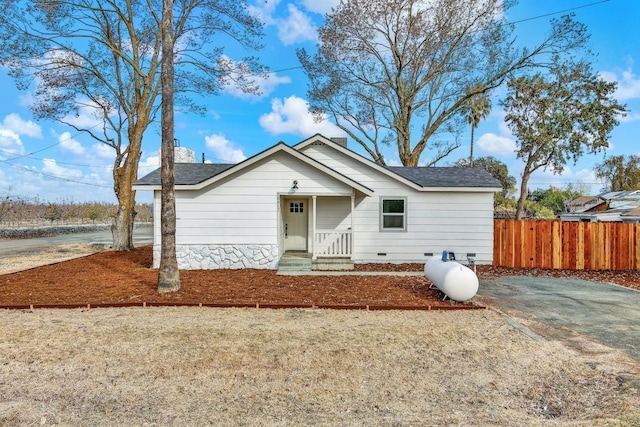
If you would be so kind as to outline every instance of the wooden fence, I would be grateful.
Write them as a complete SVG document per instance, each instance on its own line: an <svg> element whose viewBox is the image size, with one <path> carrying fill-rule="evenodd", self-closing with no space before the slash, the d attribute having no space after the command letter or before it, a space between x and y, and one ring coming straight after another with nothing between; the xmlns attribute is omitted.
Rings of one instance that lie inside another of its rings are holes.
<svg viewBox="0 0 640 427"><path fill-rule="evenodd" d="M557 220L541 220L537 221L519 220L494 220L494 265L509 267L530 267L579 270L583 269L604 270L640 270L640 224L634 224L598 222L565 222Z"/></svg>

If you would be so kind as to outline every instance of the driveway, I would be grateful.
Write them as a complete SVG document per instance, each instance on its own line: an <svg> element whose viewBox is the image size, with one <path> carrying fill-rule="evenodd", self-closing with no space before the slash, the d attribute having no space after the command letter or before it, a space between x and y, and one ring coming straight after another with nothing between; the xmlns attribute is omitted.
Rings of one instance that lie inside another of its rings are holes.
<svg viewBox="0 0 640 427"><path fill-rule="evenodd" d="M108 246L114 241L110 230L82 233L65 234L48 237L26 239L4 240L0 240L0 258L22 253L35 251L56 246L70 244L96 244ZM153 244L152 227L135 227L133 234L134 246Z"/></svg>
<svg viewBox="0 0 640 427"><path fill-rule="evenodd" d="M635 359L640 360L640 292L620 286L567 278L557 278L509 276L481 282L478 293L482 301L509 315L519 318L541 322L552 327L553 334L562 339L570 336L572 331L589 337L606 346L622 350Z"/></svg>

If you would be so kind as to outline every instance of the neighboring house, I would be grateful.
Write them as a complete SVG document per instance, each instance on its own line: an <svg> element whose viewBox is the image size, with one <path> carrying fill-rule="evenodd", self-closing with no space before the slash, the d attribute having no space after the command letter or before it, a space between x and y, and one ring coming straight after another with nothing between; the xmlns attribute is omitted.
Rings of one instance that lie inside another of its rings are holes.
<svg viewBox="0 0 640 427"><path fill-rule="evenodd" d="M346 258L355 263L421 263L445 250L452 251L460 261L473 256L478 263L493 263L493 200L495 192L501 191L500 183L483 169L454 167L383 167L348 149L343 138L340 142L316 135L292 147L279 143L238 164L175 163L176 213L177 217L176 246L179 268L185 269L248 268L276 269L284 253L306 254L311 259ZM160 171L156 170L134 183L134 190L152 190L154 194L154 267L158 267L160 251Z"/></svg>
<svg viewBox="0 0 640 427"><path fill-rule="evenodd" d="M607 201L599 196L581 196L571 201L566 204L567 211L573 213L596 212L603 211L607 209Z"/></svg>
<svg viewBox="0 0 640 427"><path fill-rule="evenodd" d="M595 196L583 196L569 203L570 212L560 214L559 218L563 221L598 222L638 222L638 208L640 208L640 191L636 190L608 192Z"/></svg>

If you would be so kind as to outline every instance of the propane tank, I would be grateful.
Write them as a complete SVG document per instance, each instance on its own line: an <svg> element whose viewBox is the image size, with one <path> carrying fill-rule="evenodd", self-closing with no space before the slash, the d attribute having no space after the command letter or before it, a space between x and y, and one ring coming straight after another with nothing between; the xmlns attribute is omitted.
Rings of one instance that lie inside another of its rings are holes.
<svg viewBox="0 0 640 427"><path fill-rule="evenodd" d="M426 263L424 269L426 277L441 291L449 298L456 301L465 301L474 297L477 292L479 286L479 282L475 273L469 268L455 261L450 260L448 251L444 251L442 257L432 257Z"/></svg>

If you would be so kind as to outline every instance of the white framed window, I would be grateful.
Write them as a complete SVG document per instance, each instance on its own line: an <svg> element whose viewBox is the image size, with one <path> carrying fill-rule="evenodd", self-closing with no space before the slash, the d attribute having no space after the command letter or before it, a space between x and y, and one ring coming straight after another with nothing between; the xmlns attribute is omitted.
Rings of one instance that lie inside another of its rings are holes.
<svg viewBox="0 0 640 427"><path fill-rule="evenodd" d="M290 202L289 206L290 212L291 213L304 213L304 202Z"/></svg>
<svg viewBox="0 0 640 427"><path fill-rule="evenodd" d="M384 197L380 199L380 229L384 231L406 231L407 215L407 198L391 197Z"/></svg>

